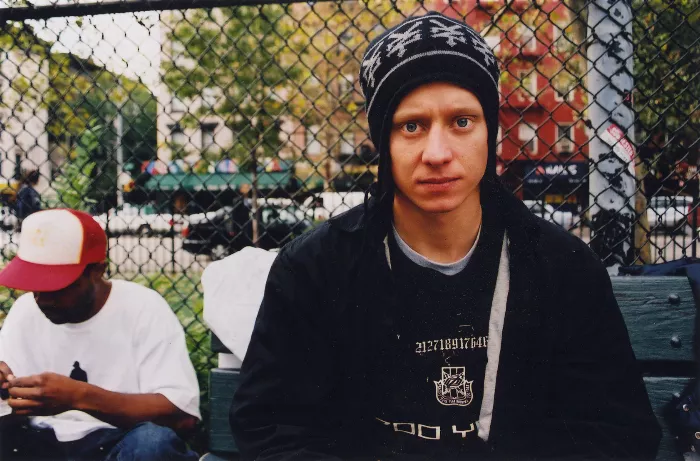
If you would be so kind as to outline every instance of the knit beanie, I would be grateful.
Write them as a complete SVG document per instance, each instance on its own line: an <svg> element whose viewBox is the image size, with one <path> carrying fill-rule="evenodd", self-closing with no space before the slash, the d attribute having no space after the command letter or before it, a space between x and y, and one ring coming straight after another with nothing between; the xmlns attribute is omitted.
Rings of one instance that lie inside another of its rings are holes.
<svg viewBox="0 0 700 461"><path fill-rule="evenodd" d="M362 59L360 71L360 82L365 98L371 139L379 154L379 175L374 194L389 207L393 200L394 184L392 176L389 143L393 115L401 100L414 89L426 83L437 82L453 83L472 92L480 102L486 119L488 131L488 158L484 180L496 179L496 151L498 127L499 94L498 89L499 71L496 59L483 38L475 31L464 23L432 11L424 16L407 18L395 27L386 31L371 42Z"/></svg>

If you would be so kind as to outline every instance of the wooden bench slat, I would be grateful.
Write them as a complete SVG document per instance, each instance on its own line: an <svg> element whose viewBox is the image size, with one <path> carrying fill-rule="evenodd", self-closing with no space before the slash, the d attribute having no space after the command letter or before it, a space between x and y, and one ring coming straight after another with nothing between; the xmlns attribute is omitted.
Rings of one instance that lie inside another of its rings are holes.
<svg viewBox="0 0 700 461"><path fill-rule="evenodd" d="M216 368L211 370L210 377L210 418L209 441L209 448L212 452L223 453L238 453L238 449L232 435L229 420L229 411L235 390L240 386L240 372L237 370Z"/></svg>
<svg viewBox="0 0 700 461"><path fill-rule="evenodd" d="M656 459L662 461L683 460L682 454L677 453L673 437L663 416L663 411L666 405L673 399L673 395L682 391L691 379L687 378L647 377L644 380L653 410L663 430L663 437L660 444L658 454Z"/></svg>
<svg viewBox="0 0 700 461"><path fill-rule="evenodd" d="M689 282L686 277L612 277L613 289L627 326L631 341L637 360L652 361L693 361L693 333L696 310ZM678 303L669 300L670 295L677 295ZM672 345L672 339L675 335L680 342Z"/></svg>

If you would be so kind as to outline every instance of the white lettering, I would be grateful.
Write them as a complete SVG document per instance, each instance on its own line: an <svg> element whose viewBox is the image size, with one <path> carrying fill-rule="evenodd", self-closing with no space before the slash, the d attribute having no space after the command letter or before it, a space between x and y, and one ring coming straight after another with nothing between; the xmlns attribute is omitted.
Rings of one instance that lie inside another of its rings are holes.
<svg viewBox="0 0 700 461"><path fill-rule="evenodd" d="M440 440L440 430L441 430L439 426L425 426L419 423L418 428L418 437L431 440ZM429 429L434 431L434 433L433 437L427 436L429 435L424 435L423 430L425 429Z"/></svg>
<svg viewBox="0 0 700 461"><path fill-rule="evenodd" d="M394 431L407 433L411 435L415 435L416 433L415 427L414 423L393 423ZM409 430L401 429L400 426L407 426L411 429Z"/></svg>
<svg viewBox="0 0 700 461"><path fill-rule="evenodd" d="M475 429L474 425L472 422L470 425L470 429L462 431L458 430L457 429L456 425L452 425L452 430L454 434L461 434L461 438L466 438L466 434L474 431Z"/></svg>

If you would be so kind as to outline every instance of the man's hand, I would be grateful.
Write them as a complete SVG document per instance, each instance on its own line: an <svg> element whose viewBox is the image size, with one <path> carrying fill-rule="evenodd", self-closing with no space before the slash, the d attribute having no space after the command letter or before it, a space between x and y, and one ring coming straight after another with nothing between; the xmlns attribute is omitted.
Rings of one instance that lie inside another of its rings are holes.
<svg viewBox="0 0 700 461"><path fill-rule="evenodd" d="M8 402L16 415L39 416L53 415L74 409L84 390L85 383L54 373L43 373L38 375L16 378L9 380L9 390L10 398Z"/></svg>
<svg viewBox="0 0 700 461"><path fill-rule="evenodd" d="M9 395L7 390L9 386L9 381L15 378L12 371L6 363L0 360L0 396L3 400L7 399Z"/></svg>

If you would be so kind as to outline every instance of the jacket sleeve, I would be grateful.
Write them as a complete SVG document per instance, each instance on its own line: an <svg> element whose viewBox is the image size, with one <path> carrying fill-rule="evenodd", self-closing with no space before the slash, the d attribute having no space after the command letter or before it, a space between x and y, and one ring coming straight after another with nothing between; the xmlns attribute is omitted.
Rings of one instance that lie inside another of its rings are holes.
<svg viewBox="0 0 700 461"><path fill-rule="evenodd" d="M249 346L242 367L240 387L235 394L230 413L230 421L234 436L244 459L269 460L320 460L337 459L332 456L335 434L340 423L336 420L338 411L333 412L331 400L334 372L332 345L328 337L328 325L323 323L323 316L319 311L319 298L325 289L313 282L310 273L317 273L319 268L291 262L286 247L275 260L270 270L264 296Z"/></svg>
<svg viewBox="0 0 700 461"><path fill-rule="evenodd" d="M561 419L573 445L573 450L585 459L655 459L661 432L651 407L646 389L631 346L627 329L613 293L611 282L606 270L589 249L585 247L583 262L567 276L569 283L564 297L571 308L567 309L562 338L557 342L561 345L555 354L553 374L556 398L551 401L551 411Z"/></svg>

